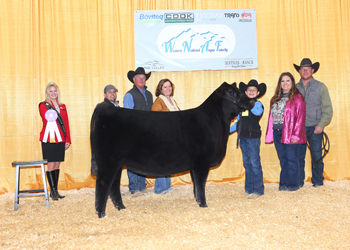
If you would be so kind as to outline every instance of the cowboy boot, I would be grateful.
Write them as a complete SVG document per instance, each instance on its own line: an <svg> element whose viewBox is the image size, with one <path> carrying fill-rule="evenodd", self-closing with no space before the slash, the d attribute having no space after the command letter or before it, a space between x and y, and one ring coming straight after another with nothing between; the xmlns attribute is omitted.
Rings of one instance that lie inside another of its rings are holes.
<svg viewBox="0 0 350 250"><path fill-rule="evenodd" d="M58 190L58 185L59 173L59 169L55 169L54 171L55 171L56 182L57 188ZM65 198L65 196L61 196L58 191L57 189L58 198L61 199Z"/></svg>
<svg viewBox="0 0 350 250"><path fill-rule="evenodd" d="M53 171L46 171L47 177L50 187L51 191L50 189L50 197L54 200L58 200L57 183L56 184L55 172Z"/></svg>

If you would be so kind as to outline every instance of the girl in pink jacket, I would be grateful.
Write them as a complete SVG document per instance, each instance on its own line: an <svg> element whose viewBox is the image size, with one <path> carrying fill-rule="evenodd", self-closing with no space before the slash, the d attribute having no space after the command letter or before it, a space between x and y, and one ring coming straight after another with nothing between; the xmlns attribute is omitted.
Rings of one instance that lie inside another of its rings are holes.
<svg viewBox="0 0 350 250"><path fill-rule="evenodd" d="M284 72L279 78L275 93L270 102L270 111L266 136L266 143L274 142L280 161L281 168L279 190L282 191L294 191L299 189L300 168L298 158L298 152L301 144L306 144L306 135L305 120L306 108L304 99L297 89L293 75L288 72Z"/></svg>

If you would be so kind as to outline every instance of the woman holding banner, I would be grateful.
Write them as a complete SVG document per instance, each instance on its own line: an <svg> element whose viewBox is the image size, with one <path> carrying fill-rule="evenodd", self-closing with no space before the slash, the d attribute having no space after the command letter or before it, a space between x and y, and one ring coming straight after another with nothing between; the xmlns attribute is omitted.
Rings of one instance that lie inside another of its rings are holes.
<svg viewBox="0 0 350 250"><path fill-rule="evenodd" d="M50 197L54 200L65 198L59 194L57 190L59 175L59 167L61 162L64 161L65 156L65 152L69 147L71 143L68 116L65 104L61 102L59 89L56 83L51 80L46 87L45 96L45 100L39 104L39 110L43 123L43 127L40 133L40 139L42 147L43 159L49 160L46 175L51 189L50 193Z"/></svg>

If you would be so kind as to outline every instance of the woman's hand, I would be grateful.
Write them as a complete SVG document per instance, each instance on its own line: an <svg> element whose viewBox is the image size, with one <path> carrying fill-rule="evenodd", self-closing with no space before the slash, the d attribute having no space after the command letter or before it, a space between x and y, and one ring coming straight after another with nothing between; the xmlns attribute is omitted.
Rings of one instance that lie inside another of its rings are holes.
<svg viewBox="0 0 350 250"><path fill-rule="evenodd" d="M70 147L70 143L66 142L65 145L65 150L66 150Z"/></svg>
<svg viewBox="0 0 350 250"><path fill-rule="evenodd" d="M291 139L291 143L294 144L298 143L298 140L294 139Z"/></svg>

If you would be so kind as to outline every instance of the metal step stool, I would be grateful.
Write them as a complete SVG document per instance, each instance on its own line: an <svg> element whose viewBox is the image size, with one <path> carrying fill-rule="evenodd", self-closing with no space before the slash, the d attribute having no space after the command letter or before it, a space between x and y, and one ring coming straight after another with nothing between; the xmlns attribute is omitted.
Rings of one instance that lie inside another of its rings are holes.
<svg viewBox="0 0 350 250"><path fill-rule="evenodd" d="M38 160L36 161L18 161L12 162L12 166L16 166L16 175L15 200L14 211L17 211L17 206L19 203L19 197L45 195L46 201L46 206L49 207L49 198L47 188L45 172L45 168L44 164L46 164L48 160ZM20 170L21 168L32 167L39 167L37 166L41 166L41 171L44 187L44 189L32 190L24 190L20 191L19 189L20 185ZM20 194L22 193L27 193L25 194Z"/></svg>

